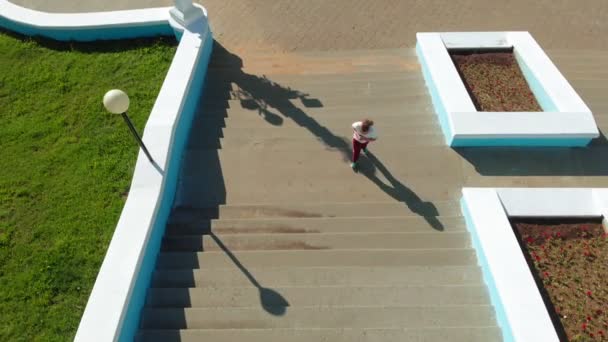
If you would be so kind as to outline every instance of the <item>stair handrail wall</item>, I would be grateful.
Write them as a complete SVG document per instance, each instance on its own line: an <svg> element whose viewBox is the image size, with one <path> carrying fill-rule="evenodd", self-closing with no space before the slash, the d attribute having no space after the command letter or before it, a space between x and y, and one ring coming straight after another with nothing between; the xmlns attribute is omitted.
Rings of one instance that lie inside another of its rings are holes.
<svg viewBox="0 0 608 342"><path fill-rule="evenodd" d="M198 18L189 17L185 29L170 14L171 7L121 11L89 13L45 13L24 8L4 0L0 0L0 27L29 36L39 36L62 41L88 41L158 36L175 34L179 41L177 49L143 132L142 138L157 164L152 164L140 149L129 193L75 336L75 341L133 341L139 325L139 320L169 214L173 205L181 159L202 90L213 43L206 10L197 4Z"/></svg>

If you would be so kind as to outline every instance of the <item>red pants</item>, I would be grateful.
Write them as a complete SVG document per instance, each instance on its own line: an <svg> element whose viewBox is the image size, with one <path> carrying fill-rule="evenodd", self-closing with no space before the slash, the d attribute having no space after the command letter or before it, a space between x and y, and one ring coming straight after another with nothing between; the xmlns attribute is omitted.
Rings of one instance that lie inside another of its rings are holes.
<svg viewBox="0 0 608 342"><path fill-rule="evenodd" d="M359 158L361 150L366 148L369 142L365 142L365 143L360 142L355 139L352 140L353 146L353 154L352 159L353 163L357 162L357 161Z"/></svg>

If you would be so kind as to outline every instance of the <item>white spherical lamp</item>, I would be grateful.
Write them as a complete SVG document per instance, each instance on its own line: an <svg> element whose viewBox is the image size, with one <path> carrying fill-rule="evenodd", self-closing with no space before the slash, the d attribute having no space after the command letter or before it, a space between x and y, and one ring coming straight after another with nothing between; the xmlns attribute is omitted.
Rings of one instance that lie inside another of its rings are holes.
<svg viewBox="0 0 608 342"><path fill-rule="evenodd" d="M103 100L104 107L111 113L116 114L121 114L127 112L129 105L129 98L127 94L121 90L118 89L114 89L109 91L104 95Z"/></svg>

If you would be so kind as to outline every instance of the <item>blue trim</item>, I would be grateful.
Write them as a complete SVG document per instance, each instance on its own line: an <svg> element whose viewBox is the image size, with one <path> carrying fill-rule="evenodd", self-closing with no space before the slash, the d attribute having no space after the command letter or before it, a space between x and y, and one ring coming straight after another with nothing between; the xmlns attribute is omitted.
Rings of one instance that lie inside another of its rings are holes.
<svg viewBox="0 0 608 342"><path fill-rule="evenodd" d="M171 212L176 192L179 172L181 168L182 155L187 143L191 126L194 118L203 89L206 74L212 50L213 40L211 32L209 31L202 50L191 82L185 97L185 101L174 132L169 157L169 162L165 171L164 186L152 229L140 268L136 276L137 278L130 297L130 301L121 327L119 341L133 341L139 329L142 310L144 306L148 289L151 283L151 279L156 263L168 219Z"/></svg>
<svg viewBox="0 0 608 342"><path fill-rule="evenodd" d="M555 138L545 138L541 137L537 138L502 138L498 136L491 138L455 138L451 146L454 147L461 147L468 146L472 147L477 146L511 146L526 147L524 146L537 147L541 146L548 147L582 147L587 146L592 139L590 138L569 138L565 137Z"/></svg>
<svg viewBox="0 0 608 342"><path fill-rule="evenodd" d="M173 30L167 21L136 25L129 25L109 27L79 28L59 28L39 27L33 26L18 22L13 21L0 15L0 27L28 36L40 36L61 41L81 41L112 40L173 35Z"/></svg>
<svg viewBox="0 0 608 342"><path fill-rule="evenodd" d="M514 55L522 73L527 82L529 87L534 95L538 103L542 109L546 112L559 112L559 110L540 82L535 76L529 67L521 57L518 52L516 47L514 47Z"/></svg>
<svg viewBox="0 0 608 342"><path fill-rule="evenodd" d="M495 310L497 322L501 329L503 337L503 341L508 342L515 342L505 311L504 305L499 295L484 252L479 241L479 237L470 215L467 205L463 197L460 202L461 206L461 210L465 219L466 226L471 236L472 243L477 255L478 263L482 270L483 278L489 293L491 302Z"/></svg>
<svg viewBox="0 0 608 342"><path fill-rule="evenodd" d="M452 140L452 131L450 125L449 126L448 114L439 95L438 91L432 78L425 59L423 54L418 43L416 45L416 52L423 73L424 80L431 97L434 109L439 120L441 128L447 144L451 146Z"/></svg>

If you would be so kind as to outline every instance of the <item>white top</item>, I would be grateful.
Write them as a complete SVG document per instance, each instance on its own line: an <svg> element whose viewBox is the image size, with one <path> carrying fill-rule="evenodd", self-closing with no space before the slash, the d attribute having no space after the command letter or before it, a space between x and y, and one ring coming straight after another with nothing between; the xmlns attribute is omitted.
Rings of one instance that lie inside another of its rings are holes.
<svg viewBox="0 0 608 342"><path fill-rule="evenodd" d="M368 131L364 133L362 130L362 122L360 121L352 124L353 129L354 131L353 135L353 139L363 143L369 142L369 141L377 139L377 135L374 126L370 126Z"/></svg>

